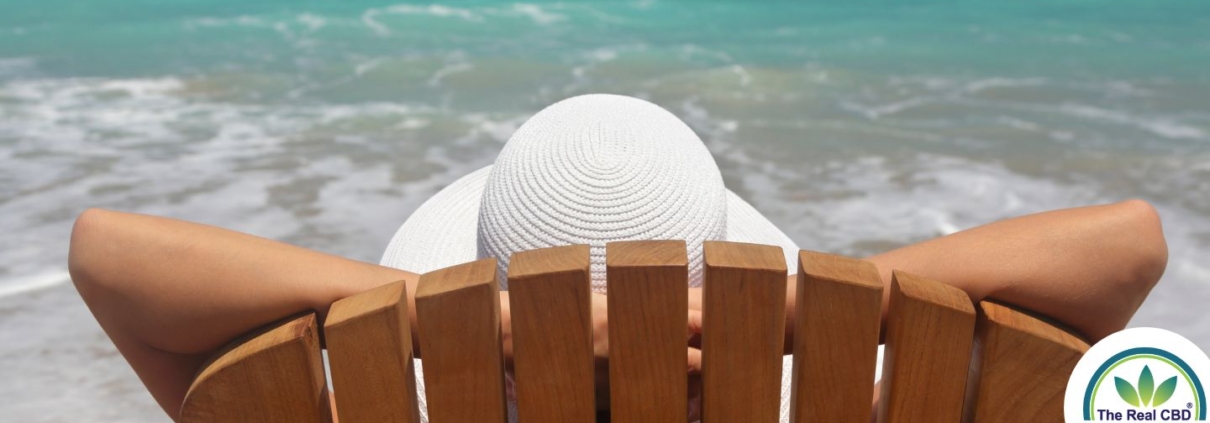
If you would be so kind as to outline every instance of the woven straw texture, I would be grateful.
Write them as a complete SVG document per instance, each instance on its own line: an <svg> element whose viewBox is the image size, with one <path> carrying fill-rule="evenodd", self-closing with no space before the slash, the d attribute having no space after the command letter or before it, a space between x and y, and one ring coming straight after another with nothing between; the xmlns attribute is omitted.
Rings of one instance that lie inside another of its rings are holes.
<svg viewBox="0 0 1210 423"><path fill-rule="evenodd" d="M506 271L511 254L532 249L578 244L590 245L593 292L605 294L605 244L612 241L674 239L687 241L690 269L689 286L702 286L702 241L721 240L782 246L789 269L795 269L799 247L749 204L724 187L719 169L703 143L686 124L661 107L639 99L610 95L586 95L563 100L535 114L513 134L494 164L464 176L426 201L396 232L380 263L419 274L483 258L496 257L501 288L507 290ZM786 359L783 373L782 422L788 419L789 369L792 360ZM422 420L428 421L424 406L423 361L415 362ZM516 421L515 401L510 394L509 421Z"/></svg>

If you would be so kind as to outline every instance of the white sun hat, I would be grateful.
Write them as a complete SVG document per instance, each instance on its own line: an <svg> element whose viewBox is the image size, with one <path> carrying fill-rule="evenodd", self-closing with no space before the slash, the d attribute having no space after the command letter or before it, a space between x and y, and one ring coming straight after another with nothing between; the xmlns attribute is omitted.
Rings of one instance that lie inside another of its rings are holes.
<svg viewBox="0 0 1210 423"><path fill-rule="evenodd" d="M650 102L630 97L598 94L569 98L548 107L531 117L513 134L492 166L484 167L457 180L426 201L397 230L380 263L419 274L488 257L497 258L501 289L507 290L506 269L512 253L539 248L579 244L590 244L593 292L605 294L605 244L616 240L686 240L690 265L689 286L702 286L702 241L721 240L772 245L782 247L789 271L796 267L798 246L749 204L724 187L720 171L704 144L688 126L669 112ZM792 356L783 357L781 422L788 422ZM416 359L417 392L422 422L427 422L422 359ZM517 422L515 400L510 396L508 403L509 422Z"/></svg>
<svg viewBox="0 0 1210 423"><path fill-rule="evenodd" d="M753 207L725 187L719 170L708 150L692 129L671 113L645 100L623 96L598 94L573 97L547 107L526 121L510 138L493 164L464 176L430 198L397 230L380 263L419 274L492 256L498 260L501 289L507 289L506 270L512 253L546 247L579 244L590 245L593 292L605 293L605 244L612 241L673 239L686 241L690 263L690 286L701 286L702 241L719 240L765 244L782 247L790 270L797 262L798 246Z"/></svg>

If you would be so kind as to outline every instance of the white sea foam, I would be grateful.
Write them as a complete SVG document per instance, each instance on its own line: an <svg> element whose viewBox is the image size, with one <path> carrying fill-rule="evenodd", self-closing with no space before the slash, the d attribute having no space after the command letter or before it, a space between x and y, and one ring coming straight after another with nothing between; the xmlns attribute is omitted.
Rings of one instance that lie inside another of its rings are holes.
<svg viewBox="0 0 1210 423"><path fill-rule="evenodd" d="M364 24L368 28L378 36L386 36L391 34L390 28L380 22L375 18L382 13L382 9L372 8L364 11L361 15L360 19Z"/></svg>
<svg viewBox="0 0 1210 423"><path fill-rule="evenodd" d="M859 103L854 101L843 101L839 104L843 109L859 113L868 119L875 120L885 116L893 115L909 109L930 103L932 100L926 97L918 97L906 100L883 104L872 105Z"/></svg>
<svg viewBox="0 0 1210 423"><path fill-rule="evenodd" d="M377 58L362 62L356 64L354 68L354 74L359 77L362 76L380 66L386 59L378 56Z"/></svg>
<svg viewBox="0 0 1210 423"><path fill-rule="evenodd" d="M842 109L854 112L871 120L897 115L906 111L928 106L955 106L1016 114L1025 113L1049 116L1059 115L1106 124L1133 128L1172 140L1210 140L1207 130L1194 124L1195 119L1173 116L1158 116L1068 101L1059 104L990 98L986 98L980 95L990 89L1035 90L1044 87L1087 93L1097 98L1107 96L1130 98L1152 96L1152 91L1139 88L1125 81L1061 83L1043 78L1010 78L998 77L969 80L939 77L895 77L888 78L887 86L882 90L865 89L841 99L838 104ZM1046 131L1053 140L1072 141L1080 134L1067 129L1055 129ZM1030 124L1016 116L1002 116L997 119L1020 129L1022 123ZM1043 130L1040 126L1034 125L1030 130Z"/></svg>
<svg viewBox="0 0 1210 423"><path fill-rule="evenodd" d="M600 47L577 53L575 57L578 63L571 67L570 72L574 80L562 88L561 92L568 94L583 93L585 89L591 90L593 73L601 64L616 61L625 54L644 51L649 48L646 44L635 44L615 45L604 47Z"/></svg>
<svg viewBox="0 0 1210 423"><path fill-rule="evenodd" d="M1046 80L1042 78L1009 78L998 77L994 78L977 79L963 84L962 89L970 93L978 93L985 90L993 88L1003 88L1007 87L1011 88L1036 86L1044 84Z"/></svg>
<svg viewBox="0 0 1210 423"><path fill-rule="evenodd" d="M473 65L469 63L451 63L437 70L428 80L428 86L437 87L441 86L443 79L449 75L467 71L473 69Z"/></svg>
<svg viewBox="0 0 1210 423"><path fill-rule="evenodd" d="M207 27L241 26L248 27L270 27L272 23L260 17L244 15L226 18L204 17L194 18L186 20L184 24L185 28L191 30Z"/></svg>
<svg viewBox="0 0 1210 423"><path fill-rule="evenodd" d="M680 55L687 60L691 60L697 57L705 57L718 62L725 63L732 63L734 60L731 55L724 51L709 48L694 44L685 44L680 47Z"/></svg>
<svg viewBox="0 0 1210 423"><path fill-rule="evenodd" d="M38 274L20 278L12 278L5 280L0 280L0 298L41 290L66 283L71 281L70 275L64 270Z"/></svg>
<svg viewBox="0 0 1210 423"><path fill-rule="evenodd" d="M448 6L437 4L432 4L425 6L421 6L406 4L399 4L386 7L383 11L387 13L409 15L421 15L437 17L450 17L457 18L469 21L482 21L482 16L469 9Z"/></svg>
<svg viewBox="0 0 1210 423"><path fill-rule="evenodd" d="M321 16L309 13L302 13L297 16L296 20L310 30L313 31L320 29L327 25L327 20Z"/></svg>
<svg viewBox="0 0 1210 423"><path fill-rule="evenodd" d="M14 140L0 149L0 192L0 230L9 235L0 239L0 275L40 275L64 266L72 218L86 207L97 206L168 216L208 223L366 260L375 260L395 227L431 193L465 173L487 164L525 115L462 115L429 105L394 103L263 105L215 102L193 94L190 82L173 78L147 79L52 79L11 81L0 85L0 116L0 138ZM8 296L46 286L37 278L0 276L0 289ZM316 150L315 140L331 137ZM430 131L417 141L417 131Z"/></svg>
<svg viewBox="0 0 1210 423"><path fill-rule="evenodd" d="M560 21L565 20L566 16L556 13L550 12L535 4L523 3L517 3L513 5L512 10L531 19L536 23L542 25L548 25Z"/></svg>
<svg viewBox="0 0 1210 423"><path fill-rule="evenodd" d="M1058 107L1058 111L1073 116L1122 125L1136 127L1167 138L1178 139L1197 139L1206 137L1206 133L1202 129L1165 118L1150 118L1137 116L1122 112L1087 105L1067 103Z"/></svg>
<svg viewBox="0 0 1210 423"><path fill-rule="evenodd" d="M594 62L606 62L614 60L619 56L619 51L615 48L598 48L585 53L584 56Z"/></svg>
<svg viewBox="0 0 1210 423"><path fill-rule="evenodd" d="M1036 131L1040 128L1038 124L1028 121L1010 116L999 116L997 120L1006 124L1013 128L1031 131Z"/></svg>
<svg viewBox="0 0 1210 423"><path fill-rule="evenodd" d="M469 9L448 6L437 4L422 5L404 4L398 4L380 8L371 8L363 11L360 18L364 25L380 36L386 36L392 33L391 28L377 19L381 15L415 15L445 18L456 18L471 22L479 22L483 20L483 16Z"/></svg>
<svg viewBox="0 0 1210 423"><path fill-rule="evenodd" d="M553 24L567 19L566 15L550 11L540 5L527 3L515 3L508 7L491 7L465 8L449 6L438 4L420 5L408 4L398 4L380 8L371 8L362 12L360 19L365 26L379 36L387 36L392 34L392 28L378 19L384 15L417 16L458 19L466 22L481 23L490 18L515 18L520 17L530 19L533 23L544 26Z"/></svg>

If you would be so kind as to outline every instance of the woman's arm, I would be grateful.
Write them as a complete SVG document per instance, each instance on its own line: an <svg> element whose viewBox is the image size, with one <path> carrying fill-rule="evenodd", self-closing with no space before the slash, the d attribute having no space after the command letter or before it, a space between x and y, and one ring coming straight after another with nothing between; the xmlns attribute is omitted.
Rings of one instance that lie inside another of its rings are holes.
<svg viewBox="0 0 1210 423"><path fill-rule="evenodd" d="M75 285L94 316L164 411L175 420L187 390L202 363L221 347L241 335L269 323L305 310L316 310L322 322L330 306L335 301L387 283L403 280L407 286L412 334L417 334L414 297L419 278L416 273L355 261L220 228L154 216L90 209L79 215L72 233L69 267ZM592 322L596 335L593 340L598 370L603 372L608 349L605 296L592 294ZM502 334L505 360L512 366L511 323L507 291L500 293ZM413 350L420 357L419 340L413 335Z"/></svg>
<svg viewBox="0 0 1210 423"><path fill-rule="evenodd" d="M999 300L1045 315L1065 324L1094 342L1125 327L1164 272L1167 262L1167 248L1158 214L1152 206L1140 199L1111 204L1058 210L1003 220L897 249L867 258L878 268L884 285L882 311L885 324L892 270L906 271L963 289L975 302L987 298ZM796 305L796 274L787 278L786 351L790 353L793 343L793 318ZM701 289L690 288L691 330L700 331Z"/></svg>
<svg viewBox="0 0 1210 423"><path fill-rule="evenodd" d="M93 314L161 407L175 419L185 394L199 366L210 354L241 334L265 324L304 310L316 310L323 317L333 301L389 282L407 280L408 292L414 292L418 276L404 271L346 259L224 229L165 218L92 209L80 215L72 232L69 266L73 281Z"/></svg>
<svg viewBox="0 0 1210 423"><path fill-rule="evenodd" d="M879 269L885 284L889 287L891 270L897 269L927 277L963 289L976 301L986 298L996 299L1040 313L1064 323L1094 342L1124 328L1163 274L1167 264L1168 251L1158 214L1150 204L1139 199L1118 203L1053 211L1004 220L895 250L869 258ZM889 289L884 292L883 303L884 317L889 297Z"/></svg>
<svg viewBox="0 0 1210 423"><path fill-rule="evenodd" d="M1043 314L1069 326L1094 342L1124 327L1163 274L1167 261L1167 249L1158 215L1152 206L1139 199L1114 204L1058 210L1008 219L897 249L868 258L879 270L884 284L883 307L884 329L892 270L906 271L963 289L975 301L991 298ZM788 281L787 314L793 316L796 285L793 275Z"/></svg>

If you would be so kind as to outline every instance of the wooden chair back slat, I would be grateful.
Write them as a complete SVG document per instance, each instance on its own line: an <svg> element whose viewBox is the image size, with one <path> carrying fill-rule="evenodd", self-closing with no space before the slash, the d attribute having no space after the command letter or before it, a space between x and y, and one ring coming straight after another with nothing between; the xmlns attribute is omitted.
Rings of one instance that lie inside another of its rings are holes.
<svg viewBox="0 0 1210 423"><path fill-rule="evenodd" d="M883 285L876 268L869 262L816 252L800 251L798 261L794 342L794 364L792 382L791 422L869 422L880 329Z"/></svg>
<svg viewBox="0 0 1210 423"><path fill-rule="evenodd" d="M431 421L446 423L506 422L504 367L500 321L500 301L495 259L484 259L427 273L421 276L415 300L426 394L428 415Z"/></svg>
<svg viewBox="0 0 1210 423"><path fill-rule="evenodd" d="M1079 360L1090 346L1077 335L1030 313L990 301L984 301L979 304L975 340L967 398L967 422L984 423L1063 421L1063 400L1068 378Z"/></svg>
<svg viewBox="0 0 1210 423"><path fill-rule="evenodd" d="M515 374L518 418L528 423L594 422L596 418L593 349L590 300L591 284L589 248L585 245L541 249L516 253L511 257L508 274L513 347L513 369Z"/></svg>
<svg viewBox="0 0 1210 423"><path fill-rule="evenodd" d="M957 422L962 418L963 401L975 322L975 311L969 297L958 288L899 271L893 272L885 342L886 347L883 366L878 414L878 422Z"/></svg>
<svg viewBox="0 0 1210 423"><path fill-rule="evenodd" d="M315 315L308 313L275 324L241 338L214 355L211 361L204 365L186 394L178 421L184 423L239 422L298 423L330 423L332 414L326 392L326 386Z"/></svg>
<svg viewBox="0 0 1210 423"><path fill-rule="evenodd" d="M688 259L683 241L610 242L606 250L609 334L593 333L589 246L557 247L514 254L508 270L518 413L523 423L600 421L641 422L684 421L690 385L686 376ZM884 336L886 347L876 418L880 422L964 422L1060 421L1067 378L1090 344L1044 317L988 300L972 306L969 296L957 288L895 270L892 277ZM185 397L177 420L186 423L225 422L420 422L406 285L399 281L335 302L324 326L336 395L328 395L314 312L288 318L241 337L213 355L196 376ZM773 422L779 419L786 318L786 264L780 247L727 242L705 242L703 259L702 414L703 422ZM859 422L868 420L884 289L877 271L869 262L803 250L798 257L791 402L791 422ZM507 422L497 261L490 258L422 274L414 300L430 422ZM594 340L608 335L610 411L598 415L595 389Z"/></svg>
<svg viewBox="0 0 1210 423"><path fill-rule="evenodd" d="M335 302L331 307L324 326L324 330L333 385L339 418L344 423L420 423L419 408L417 402L410 322L405 283L401 281L382 286Z"/></svg>
<svg viewBox="0 0 1210 423"><path fill-rule="evenodd" d="M687 355L686 335L688 308L688 263L686 245L683 241L630 241L609 243L606 248L606 258L608 309L610 416L620 422L636 423L684 421L688 406L688 385L686 377Z"/></svg>
<svg viewBox="0 0 1210 423"><path fill-rule="evenodd" d="M782 250L777 247L762 245L713 241L704 243L704 282L703 297L702 372L703 394L702 417L704 423L735 422L776 422L779 418L785 319L786 265Z"/></svg>

